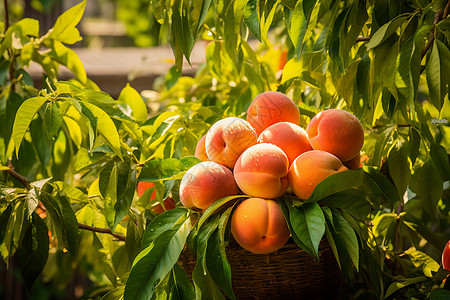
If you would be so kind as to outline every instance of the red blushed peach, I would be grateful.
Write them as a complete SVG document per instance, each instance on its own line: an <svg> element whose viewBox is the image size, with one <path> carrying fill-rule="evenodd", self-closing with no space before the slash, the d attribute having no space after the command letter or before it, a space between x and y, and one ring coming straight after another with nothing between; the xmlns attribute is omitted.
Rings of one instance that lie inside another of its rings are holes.
<svg viewBox="0 0 450 300"><path fill-rule="evenodd" d="M205 146L207 155L210 160L223 165L231 169L233 168L235 163L242 152L252 145L256 144L257 136L253 127L243 119L235 117L229 117L218 121L212 126L206 135Z"/></svg>
<svg viewBox="0 0 450 300"><path fill-rule="evenodd" d="M206 152L205 143L206 139L206 135L205 135L201 137L197 144L195 151L195 156L203 161L207 161L209 160Z"/></svg>
<svg viewBox="0 0 450 300"><path fill-rule="evenodd" d="M289 186L289 182L287 176L289 168L289 162L285 153L276 145L265 143L260 143L249 148L241 155L236 163L234 170L234 177L239 188L246 194L254 197L258 197L270 199L274 199L283 195Z"/></svg>
<svg viewBox="0 0 450 300"><path fill-rule="evenodd" d="M290 122L298 125L300 121L300 113L296 104L287 96L279 92L269 91L260 94L254 98L247 111L247 120L255 129L258 135L264 130L271 125L280 122Z"/></svg>
<svg viewBox="0 0 450 300"><path fill-rule="evenodd" d="M338 157L342 161L348 161L355 157L360 151L364 142L364 132L360 121L351 113L340 109L329 109L319 113L311 119L306 129L311 146L316 150L323 150L331 153Z"/></svg>
<svg viewBox="0 0 450 300"><path fill-rule="evenodd" d="M258 198L250 198L245 200L237 207L232 216L231 225L231 231L233 236L240 246L249 251L258 254L266 254L278 250L288 241L290 234L288 227L279 204L275 201Z"/></svg>
<svg viewBox="0 0 450 300"><path fill-rule="evenodd" d="M362 167L361 160L361 156L359 152L354 158L348 161L344 162L343 161L343 165L347 167L350 170L354 170Z"/></svg>
<svg viewBox="0 0 450 300"><path fill-rule="evenodd" d="M163 206L160 204L158 204L152 208L152 211L157 214L160 214L164 212L165 211L175 208L175 202L173 198L169 197L167 197L164 201L164 209Z"/></svg>
<svg viewBox="0 0 450 300"><path fill-rule="evenodd" d="M260 143L270 143L280 147L287 156L290 164L301 154L307 151L313 150L308 140L308 137L305 130L299 126L295 124L288 122L279 122L270 126L263 131L259 136L257 142Z"/></svg>
<svg viewBox="0 0 450 300"><path fill-rule="evenodd" d="M444 249L443 248L442 257L442 267L447 270L450 271L450 241L448 241Z"/></svg>
<svg viewBox="0 0 450 300"><path fill-rule="evenodd" d="M317 150L313 150L304 153L295 159L290 168L289 173L289 181L292 189L296 196L303 200L308 199L317 185L324 179L333 174L348 170L336 156L325 151Z"/></svg>
<svg viewBox="0 0 450 300"><path fill-rule="evenodd" d="M238 189L232 173L227 167L214 162L209 161L196 164L187 171L183 177L180 186L180 190L179 194L180 200L185 207L190 208L204 210L217 200L227 196L237 195Z"/></svg>

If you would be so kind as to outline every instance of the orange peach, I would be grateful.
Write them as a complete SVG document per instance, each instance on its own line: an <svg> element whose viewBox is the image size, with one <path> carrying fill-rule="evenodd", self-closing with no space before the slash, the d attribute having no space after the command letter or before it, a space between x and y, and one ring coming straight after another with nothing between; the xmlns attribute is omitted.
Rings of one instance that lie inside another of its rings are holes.
<svg viewBox="0 0 450 300"><path fill-rule="evenodd" d="M165 210L160 203L156 205L152 208L152 211L158 214L160 214L166 210L172 209L175 208L175 204L174 200L170 197L167 197L164 201ZM155 187L154 183L150 182L140 181L137 186L137 192L140 198L142 196L147 189ZM150 198L150 202L156 199L156 189L154 189ZM122 220L125 221L127 220Z"/></svg>
<svg viewBox="0 0 450 300"><path fill-rule="evenodd" d="M304 200L308 199L317 185L324 179L333 174L348 170L336 156L325 151L317 150L313 150L304 153L295 159L290 168L289 173L289 178L290 186L297 197Z"/></svg>
<svg viewBox="0 0 450 300"><path fill-rule="evenodd" d="M296 104L287 96L279 92L269 91L260 94L254 98L247 111L247 120L255 129L258 135L265 129L271 125L280 122L290 122L298 125L300 121L300 113Z"/></svg>
<svg viewBox="0 0 450 300"><path fill-rule="evenodd" d="M201 137L197 144L195 151L195 156L203 161L207 161L209 160L206 152L205 143L206 139L206 135L205 135Z"/></svg>
<svg viewBox="0 0 450 300"><path fill-rule="evenodd" d="M442 257L442 267L447 270L450 271L450 241L448 241L444 249L443 248Z"/></svg>
<svg viewBox="0 0 450 300"><path fill-rule="evenodd" d="M258 198L249 198L240 203L232 215L231 226L231 231L234 238L240 246L249 251L258 254L266 254L280 249L288 241L290 234L288 227L280 206L276 201Z"/></svg>
<svg viewBox="0 0 450 300"><path fill-rule="evenodd" d="M241 155L236 163L234 170L234 177L238 186L244 193L253 197L258 197L270 199L274 199L283 195L289 186L287 174L289 170L289 162L285 153L276 145L265 143L260 143L249 148Z"/></svg>
<svg viewBox="0 0 450 300"><path fill-rule="evenodd" d="M360 151L364 142L364 131L361 123L352 113L339 109L329 109L319 113L312 118L306 129L311 146L316 150L323 150L331 153L338 157L342 161L348 161L355 157Z"/></svg>
<svg viewBox="0 0 450 300"><path fill-rule="evenodd" d="M256 144L257 136L253 127L243 119L235 117L229 117L218 121L211 127L206 135L205 146L208 158L210 160L223 165L231 169L233 168L235 163L242 152L252 145Z"/></svg>
<svg viewBox="0 0 450 300"><path fill-rule="evenodd" d="M156 187L155 186L154 183L150 182L143 181L139 181L137 185L137 192L139 197L141 197L147 189ZM156 189L154 189L151 196L150 200L155 200L156 196Z"/></svg>
<svg viewBox="0 0 450 300"><path fill-rule="evenodd" d="M357 169L362 167L361 158L361 156L359 152L354 158L348 161L343 162L343 165L347 167L350 171L351 170Z"/></svg>
<svg viewBox="0 0 450 300"><path fill-rule="evenodd" d="M280 147L287 156L290 164L301 154L307 151L313 150L308 140L308 137L305 130L299 126L295 124L288 122L279 122L270 126L263 131L259 136L257 142L260 143L270 143Z"/></svg>
<svg viewBox="0 0 450 300"><path fill-rule="evenodd" d="M227 167L211 161L207 161L196 164L186 172L181 181L179 194L180 200L185 207L190 208L204 210L217 200L227 196L237 195L238 191L238 188L234 179L233 174Z"/></svg>

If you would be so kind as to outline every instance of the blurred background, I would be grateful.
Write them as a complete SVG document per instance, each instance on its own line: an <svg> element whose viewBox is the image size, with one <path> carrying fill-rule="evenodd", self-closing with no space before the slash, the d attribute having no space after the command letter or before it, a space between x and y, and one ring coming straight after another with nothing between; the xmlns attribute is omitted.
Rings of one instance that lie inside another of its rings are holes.
<svg viewBox="0 0 450 300"><path fill-rule="evenodd" d="M132 87L140 92L151 89L158 77L165 75L174 64L174 57L166 36L160 36L160 25L149 11L150 0L89 0L86 4L86 10L78 27L83 40L69 46L75 50L82 62L89 78L97 84L101 90L116 98L128 81ZM71 7L81 2L76 0L8 0L10 24L26 17L39 20L41 35L45 34L54 24L58 16ZM204 47L200 44L195 47L191 56L191 66L186 61L183 69L183 75L194 75L199 66L204 60ZM29 72L33 78L37 87L41 87L42 70L39 65L31 63ZM63 69L60 72L60 80L66 80L73 77L70 71ZM1 18L4 19L4 5L0 9Z"/></svg>

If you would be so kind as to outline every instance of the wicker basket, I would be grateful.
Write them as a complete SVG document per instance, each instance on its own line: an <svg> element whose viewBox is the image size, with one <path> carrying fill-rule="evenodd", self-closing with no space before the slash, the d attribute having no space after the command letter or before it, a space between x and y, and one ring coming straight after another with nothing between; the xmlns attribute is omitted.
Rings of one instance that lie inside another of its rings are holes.
<svg viewBox="0 0 450 300"><path fill-rule="evenodd" d="M342 275L330 246L324 239L319 247L320 263L315 262L311 256L301 249L291 240L278 251L263 255L254 254L240 247L234 240L230 240L230 244L226 248L227 256L232 272L233 291L238 299L335 299L339 295L342 279ZM180 264L190 276L195 266L195 259L187 252L183 252L180 258Z"/></svg>

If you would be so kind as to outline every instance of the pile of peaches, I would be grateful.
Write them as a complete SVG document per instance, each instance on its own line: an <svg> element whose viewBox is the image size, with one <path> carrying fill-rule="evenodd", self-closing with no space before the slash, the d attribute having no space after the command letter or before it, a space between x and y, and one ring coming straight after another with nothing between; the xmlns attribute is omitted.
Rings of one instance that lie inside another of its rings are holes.
<svg viewBox="0 0 450 300"><path fill-rule="evenodd" d="M245 249L254 253L269 253L279 249L286 243L291 235L277 200L287 192L293 193L300 199L306 200L312 193L317 184L327 177L335 173L360 167L360 153L364 140L363 128L359 120L352 114L344 110L330 109L320 112L311 119L305 130L299 126L300 114L298 107L288 96L278 92L265 92L256 96L249 107L246 120L236 117L224 118L213 124L205 136L199 140L195 155L203 161L188 170L182 179L179 194L181 203L187 208L203 211L216 201L224 197L243 194L250 196L240 203L232 215L231 224L231 231L236 241Z"/></svg>

